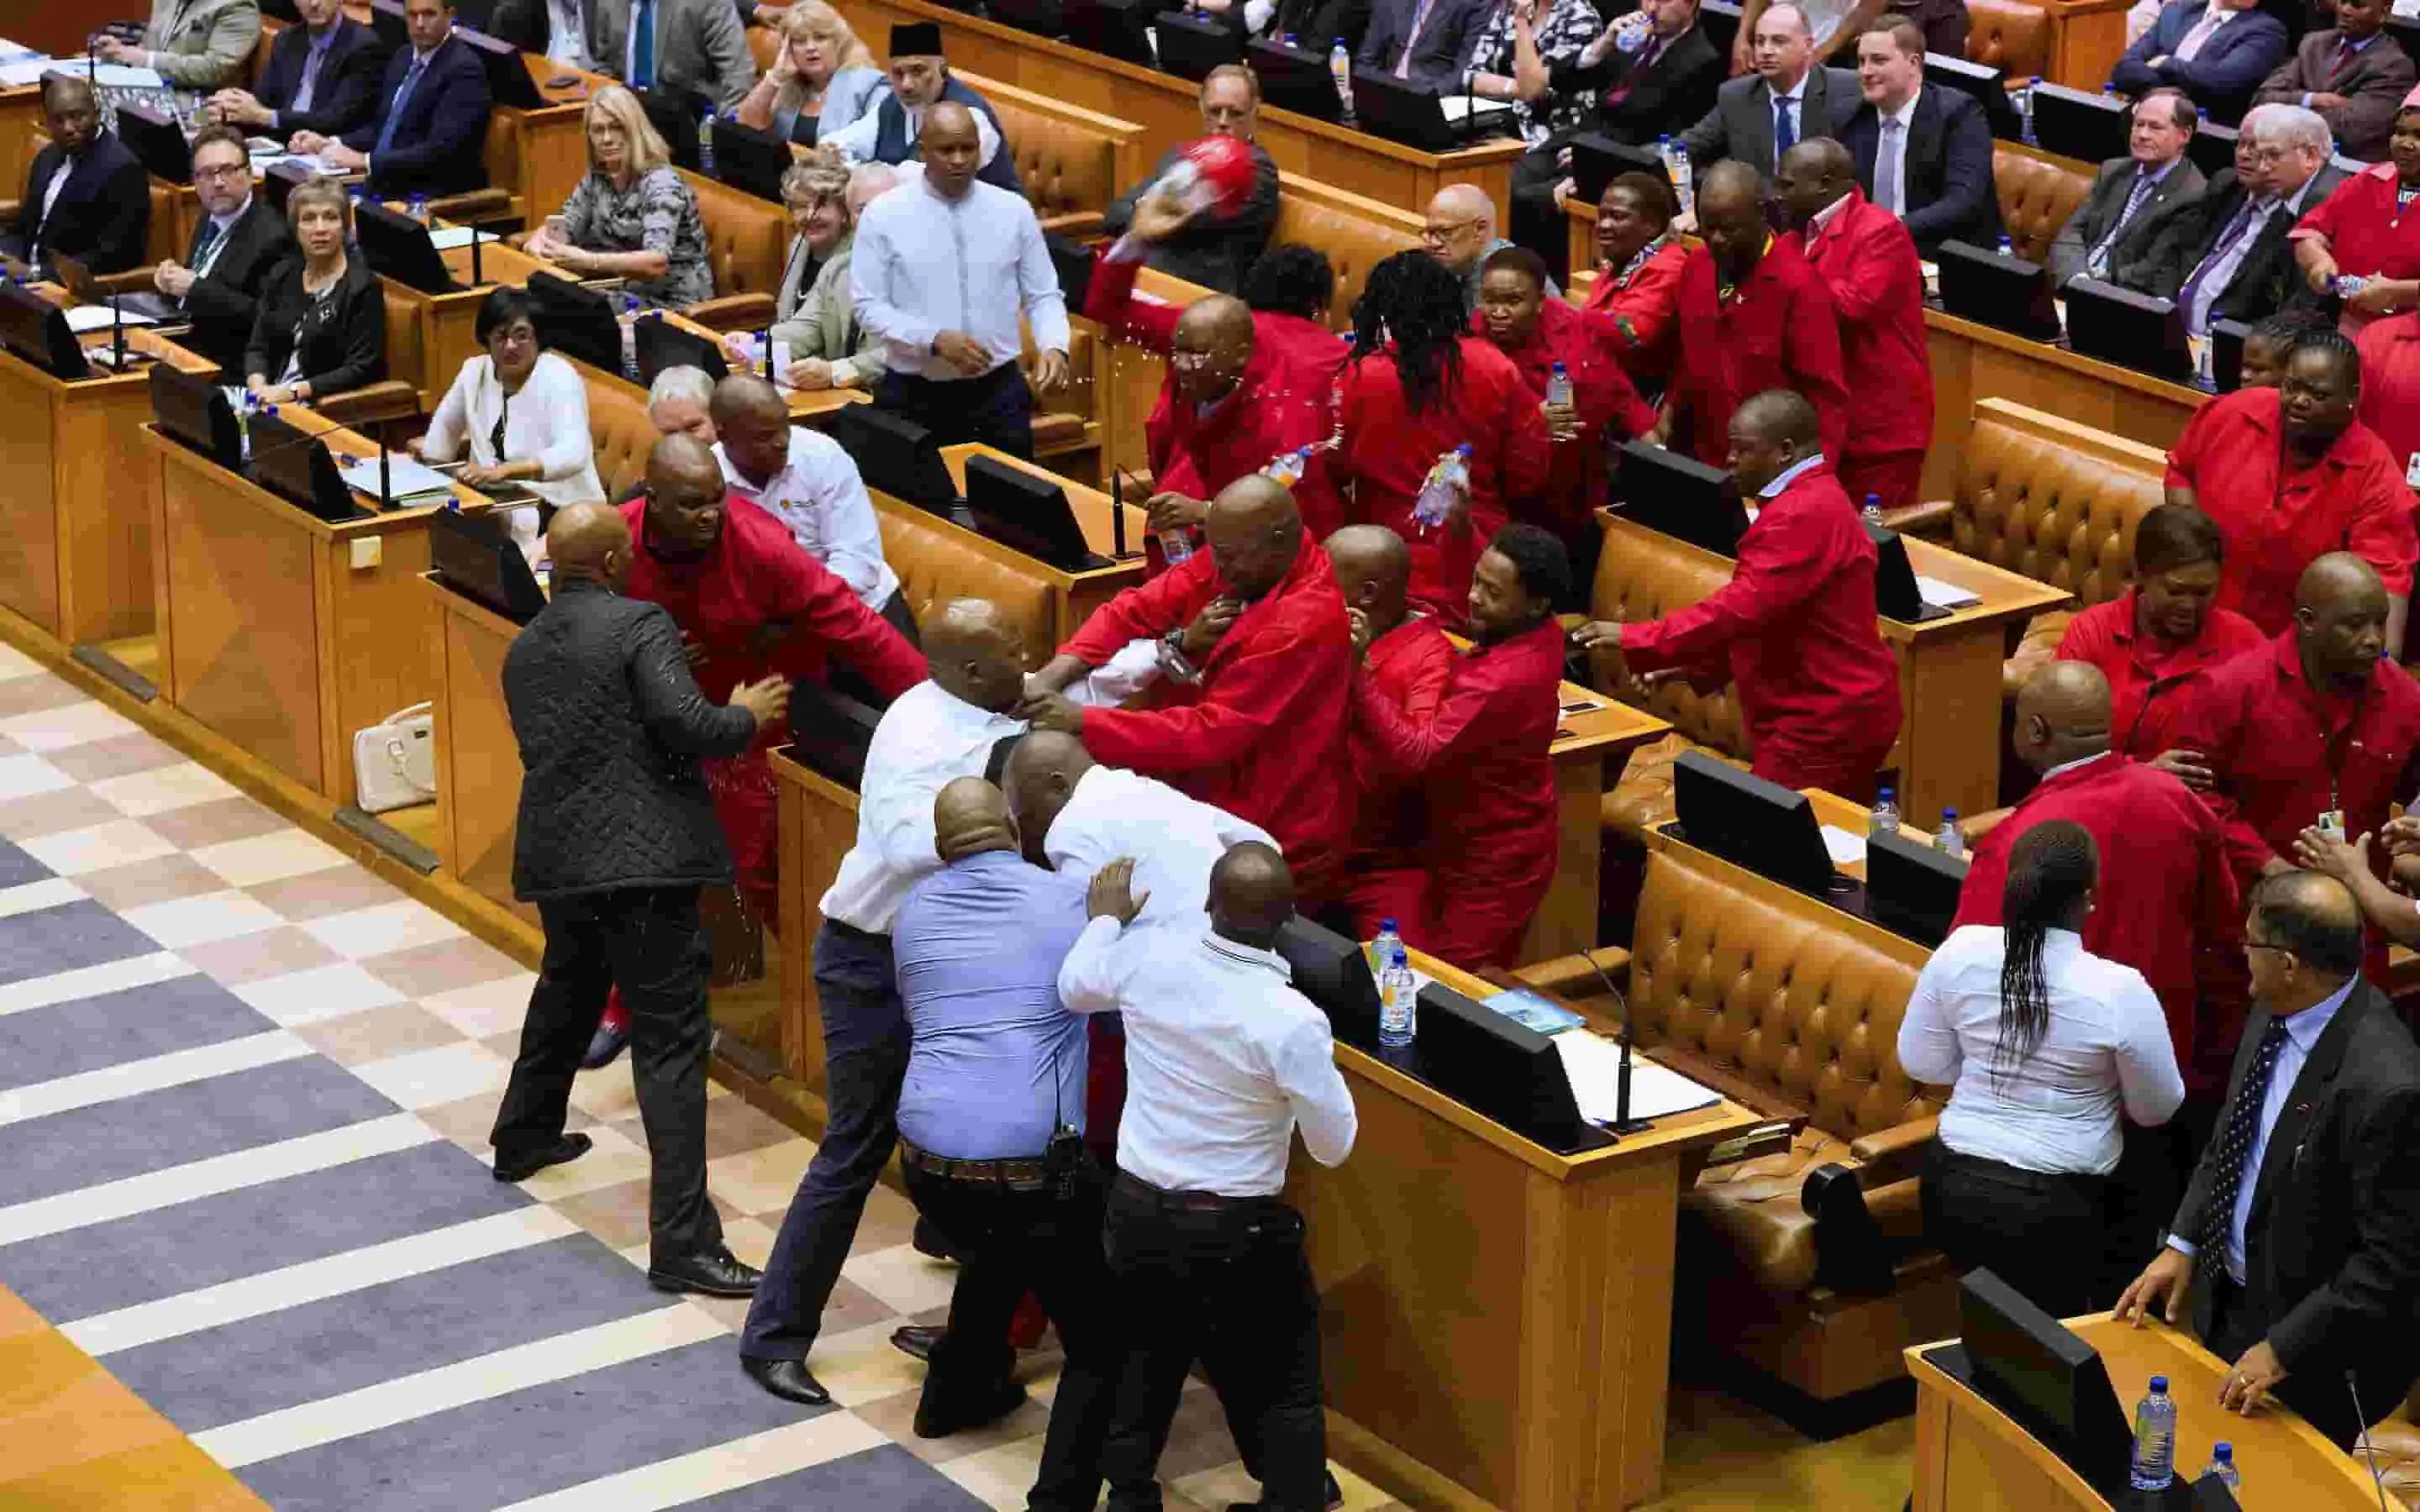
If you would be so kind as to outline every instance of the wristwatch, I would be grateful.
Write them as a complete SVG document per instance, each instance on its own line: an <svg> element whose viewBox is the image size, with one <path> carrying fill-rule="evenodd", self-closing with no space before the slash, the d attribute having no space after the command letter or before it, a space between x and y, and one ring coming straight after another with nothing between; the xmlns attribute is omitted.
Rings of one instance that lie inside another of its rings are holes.
<svg viewBox="0 0 2420 1512"><path fill-rule="evenodd" d="M1171 630L1160 638L1157 644L1156 660L1160 671L1174 681L1190 686L1200 683L1201 673L1184 655L1182 645L1184 631L1180 628Z"/></svg>

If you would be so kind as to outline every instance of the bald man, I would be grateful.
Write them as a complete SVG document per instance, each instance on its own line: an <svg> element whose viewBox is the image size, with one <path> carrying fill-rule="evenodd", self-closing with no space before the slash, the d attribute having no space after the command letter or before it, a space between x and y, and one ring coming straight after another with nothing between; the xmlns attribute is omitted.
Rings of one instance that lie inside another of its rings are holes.
<svg viewBox="0 0 2420 1512"><path fill-rule="evenodd" d="M586 1152L589 1135L565 1133L569 1088L611 986L620 986L634 1020L634 1083L645 1127L651 1169L649 1281L659 1289L748 1296L759 1275L730 1254L706 1184L706 1077L709 951L698 907L701 887L729 885L733 872L699 764L732 759L783 717L787 685L774 677L729 689L729 706L716 707L690 674L677 628L662 609L622 594L636 552L622 518L603 504L565 507L551 523L554 596L512 642L501 678L522 764L514 865L515 896L536 904L547 943L515 1061L491 1135L496 1180L518 1181Z"/></svg>
<svg viewBox="0 0 2420 1512"><path fill-rule="evenodd" d="M1283 848L1305 896L1324 900L1351 837L1345 706L1338 695L1350 674L1352 652L1343 606L1326 555L1304 538L1303 522L1286 487L1252 472L1219 492L1205 518L1208 548L1153 581L1120 594L1095 613L1036 677L1024 711L1035 727L1078 734L1095 758L1168 783L1265 829ZM1136 640L1159 640L1163 675L1140 708L1080 708L1062 691Z"/></svg>
<svg viewBox="0 0 2420 1512"><path fill-rule="evenodd" d="M1461 280L1464 315L1470 316L1478 306L1481 270L1490 255L1516 244L1498 236L1496 205L1486 192L1472 183L1444 185L1426 206L1422 245ZM1544 283L1547 297L1559 301L1562 293L1551 276Z"/></svg>
<svg viewBox="0 0 2420 1512"><path fill-rule="evenodd" d="M1128 230L1098 262L1086 293L1085 314L1113 336L1166 358L1167 373L1146 424L1147 454L1155 481L1148 503L1154 538L1146 545L1158 567L1160 532L1182 530L1196 545L1210 500L1228 485L1295 451L1325 441L1332 428L1331 382L1291 356L1284 340L1263 340L1263 326L1287 317L1256 314L1240 300L1218 293L1182 309L1133 299L1134 286L1150 253L1194 220L1183 207L1158 195L1146 195L1137 206ZM1311 473L1295 486L1297 505L1316 540L1342 520L1319 458L1312 458Z"/></svg>
<svg viewBox="0 0 2420 1512"><path fill-rule="evenodd" d="M1347 608L1349 630L1362 651L1359 680L1406 721L1423 726L1433 717L1451 677L1454 649L1435 617L1414 609L1406 597L1412 563L1403 538L1381 525L1353 525L1335 532L1323 544ZM1426 872L1419 852L1429 838L1429 810L1421 783L1391 771L1380 748L1357 719L1350 746L1357 803L1352 846L1338 890L1351 911L1360 938L1373 938L1383 921L1416 919L1424 895Z"/></svg>
<svg viewBox="0 0 2420 1512"><path fill-rule="evenodd" d="M728 490L779 520L800 548L845 582L858 598L912 641L916 636L915 619L901 593L899 579L885 560L875 511L855 462L834 440L809 426L792 424L786 402L775 385L761 377L744 372L729 375L715 387L708 412L717 442L714 449Z"/></svg>

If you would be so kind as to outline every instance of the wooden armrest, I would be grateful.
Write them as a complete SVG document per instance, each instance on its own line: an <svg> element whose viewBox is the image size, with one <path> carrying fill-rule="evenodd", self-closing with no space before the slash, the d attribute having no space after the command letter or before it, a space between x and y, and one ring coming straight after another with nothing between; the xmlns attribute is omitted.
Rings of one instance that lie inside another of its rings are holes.
<svg viewBox="0 0 2420 1512"><path fill-rule="evenodd" d="M404 379L390 379L344 392L314 397L309 407L324 417L349 429L359 429L366 425L416 417L419 412L419 394L413 385Z"/></svg>
<svg viewBox="0 0 2420 1512"><path fill-rule="evenodd" d="M1947 534L1954 511L1953 501L1942 500L1918 503L1883 512L1885 527L1900 533L1922 537L1944 536Z"/></svg>
<svg viewBox="0 0 2420 1512"><path fill-rule="evenodd" d="M1511 975L1523 985L1546 992L1587 997L1602 986L1599 972L1618 983L1630 963L1630 950L1617 946L1604 946L1588 952L1572 954L1514 968Z"/></svg>
<svg viewBox="0 0 2420 1512"><path fill-rule="evenodd" d="M1730 1165L1788 1151L1805 1121L1803 1118L1797 1120L1780 1120L1761 1125L1742 1134L1711 1147L1706 1152L1705 1165Z"/></svg>
<svg viewBox="0 0 2420 1512"><path fill-rule="evenodd" d="M432 219L442 219L458 224L478 224L507 217L511 214L511 194L504 189L493 187L429 199L427 208Z"/></svg>
<svg viewBox="0 0 2420 1512"><path fill-rule="evenodd" d="M22 207L22 201L14 198L0 200L0 219L12 222L17 219Z"/></svg>
<svg viewBox="0 0 2420 1512"><path fill-rule="evenodd" d="M1869 1188L1913 1174L1922 1152L1934 1137L1937 1128L1937 1118L1930 1117L1893 1126L1852 1142L1850 1155L1858 1163L1860 1184Z"/></svg>
<svg viewBox="0 0 2420 1512"><path fill-rule="evenodd" d="M686 308L682 313L695 322L716 331L760 331L774 322L777 306L774 297L761 293L747 293L710 299Z"/></svg>
<svg viewBox="0 0 2420 1512"><path fill-rule="evenodd" d="M1102 235L1106 229L1104 213L1097 211L1076 211L1039 219L1041 227L1047 233L1072 239L1077 239Z"/></svg>

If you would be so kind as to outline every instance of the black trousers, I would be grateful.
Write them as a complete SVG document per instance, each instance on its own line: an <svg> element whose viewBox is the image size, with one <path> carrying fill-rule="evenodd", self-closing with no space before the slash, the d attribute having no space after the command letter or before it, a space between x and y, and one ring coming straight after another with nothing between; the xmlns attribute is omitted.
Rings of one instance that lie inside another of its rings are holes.
<svg viewBox="0 0 2420 1512"><path fill-rule="evenodd" d="M1060 1336L1065 1356L1028 1512L1091 1512L1100 1492L1101 1462L1124 1355L1111 1302L1111 1284L1102 1246L1102 1199L1097 1180L1086 1180L1065 1200L1047 1191L1028 1192L939 1177L913 1167L904 1172L908 1194L919 1213L939 1229L960 1262L946 1332L932 1350L923 1399L946 1413L993 1396L1008 1378L1016 1351L1006 1343L1012 1318L1028 1289L1033 1291Z"/></svg>
<svg viewBox="0 0 2420 1512"><path fill-rule="evenodd" d="M1121 1175L1111 1185L1107 1203L1107 1246L1127 1354L1104 1462L1115 1512L1156 1512L1162 1502L1151 1479L1165 1444L1187 1372L1195 1358L1202 1360L1249 1472L1262 1482L1266 1512L1320 1512L1325 1505L1326 1459L1316 1294L1303 1251L1301 1214L1276 1198L1238 1199L1217 1212L1182 1210Z"/></svg>
<svg viewBox="0 0 2420 1512"><path fill-rule="evenodd" d="M937 446L978 441L1022 459L1032 460L1033 450L1032 428L1032 394L1016 362L1007 362L979 378L950 380L930 379L894 371L886 373L875 389L875 402L883 409L897 411L928 428Z"/></svg>
<svg viewBox="0 0 2420 1512"><path fill-rule="evenodd" d="M541 968L526 1014L520 1049L490 1138L501 1162L549 1146L564 1134L569 1090L611 988L618 985L630 1016L633 1074L651 1161L650 1220L652 1256L659 1263L710 1250L722 1243L721 1223L706 1192L706 1073L710 1037L706 995L712 954L699 915L699 887L622 888L537 902L546 940Z"/></svg>
<svg viewBox="0 0 2420 1512"><path fill-rule="evenodd" d="M1921 1188L1926 1233L1962 1271L1985 1267L2056 1319L2090 1311L2104 1277L2106 1178L2081 1173L2040 1173L1954 1151L1936 1138L1930 1149Z"/></svg>

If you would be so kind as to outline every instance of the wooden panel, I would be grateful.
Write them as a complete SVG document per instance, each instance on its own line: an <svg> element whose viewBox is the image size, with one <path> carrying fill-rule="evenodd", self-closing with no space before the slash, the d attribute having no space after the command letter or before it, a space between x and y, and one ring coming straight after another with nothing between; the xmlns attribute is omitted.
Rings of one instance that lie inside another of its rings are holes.
<svg viewBox="0 0 2420 1512"><path fill-rule="evenodd" d="M0 605L23 616L53 635L59 633L54 427L65 387L8 353L0 353Z"/></svg>
<svg viewBox="0 0 2420 1512"><path fill-rule="evenodd" d="M2106 81L2127 46L2125 16L2130 8L2127 0L2042 0L2042 8L2047 12L2051 31L2049 77L2055 82L2086 91L2098 90Z"/></svg>
<svg viewBox="0 0 2420 1512"><path fill-rule="evenodd" d="M329 594L318 650L331 681L332 696L323 732L329 776L325 795L341 803L352 800L351 739L353 733L408 706L434 700L442 682L439 614L418 580L430 565L430 548L425 523L417 521L376 539L378 562L356 567L349 558L358 537L324 542L318 554Z"/></svg>
<svg viewBox="0 0 2420 1512"><path fill-rule="evenodd" d="M36 152L35 140L43 126L39 85L0 90L0 198L18 198L23 192ZM45 11L43 7L27 7L10 16L10 39L27 46L40 46L24 30L32 16ZM88 28L88 22L71 21L75 39L66 46L78 46Z"/></svg>
<svg viewBox="0 0 2420 1512"><path fill-rule="evenodd" d="M60 639L72 645L146 634L153 625L150 575L150 500L159 484L142 440L141 425L152 413L147 379L129 378L70 386L64 391L56 412L60 437L57 543Z"/></svg>
<svg viewBox="0 0 2420 1512"><path fill-rule="evenodd" d="M782 1014L783 1060L786 1072L820 1100L826 1088L824 1045L818 998L811 973L812 945L823 920L818 904L857 835L857 795L792 760L783 749L773 752L769 761L779 785L781 940L794 943L783 950L778 995Z"/></svg>
<svg viewBox="0 0 2420 1512"><path fill-rule="evenodd" d="M513 900L511 876L519 796L523 774L501 684L503 663L519 626L424 578L440 621L440 684L434 709L438 765L439 848L446 872L464 885L535 923L535 908Z"/></svg>

